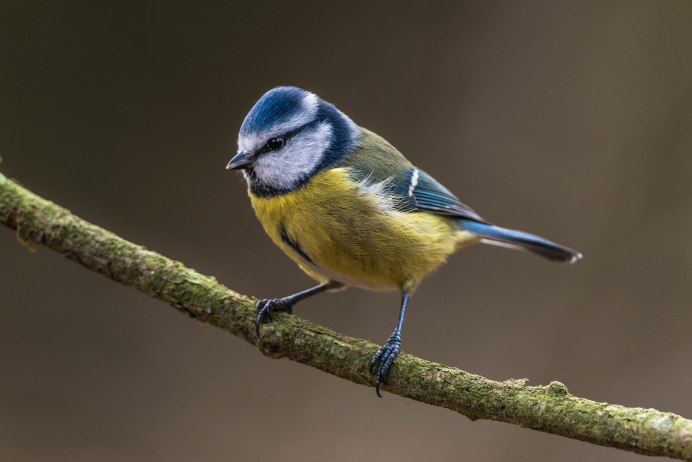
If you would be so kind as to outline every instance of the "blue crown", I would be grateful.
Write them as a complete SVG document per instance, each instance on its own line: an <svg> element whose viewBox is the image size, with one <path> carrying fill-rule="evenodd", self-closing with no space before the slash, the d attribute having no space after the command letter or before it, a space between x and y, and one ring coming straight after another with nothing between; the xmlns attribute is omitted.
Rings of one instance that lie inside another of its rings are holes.
<svg viewBox="0 0 692 462"><path fill-rule="evenodd" d="M257 102L246 116L240 128L240 134L259 133L269 130L275 125L289 120L303 110L303 100L309 93L301 88L284 86L274 88L265 93Z"/></svg>

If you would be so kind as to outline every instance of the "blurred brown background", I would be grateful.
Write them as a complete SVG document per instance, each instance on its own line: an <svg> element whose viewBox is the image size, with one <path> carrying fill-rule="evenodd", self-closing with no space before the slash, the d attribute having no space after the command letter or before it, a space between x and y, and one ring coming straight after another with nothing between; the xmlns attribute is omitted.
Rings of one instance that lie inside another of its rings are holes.
<svg viewBox="0 0 692 462"><path fill-rule="evenodd" d="M254 218L240 177L224 170L245 112L264 91L278 84L302 85L335 103L360 124L379 132L491 221L538 233L582 251L586 258L574 267L557 266L525 254L487 247L465 250L423 284L413 301L404 331L404 350L496 379L528 377L534 385L561 379L575 394L603 401L669 410L692 418L692 3L685 1L459 2L420 4L243 3L119 2L116 6L98 2L2 1L0 19L0 148L4 173L89 220L214 276L239 292L267 297L285 295L312 284L270 241ZM266 359L250 345L82 268L43 248L30 255L6 228L0 230L0 459L9 461L366 460L636 460L639 456L492 422L472 422L456 414L389 395L377 400L374 392L295 363ZM398 296L351 290L301 303L297 314L351 335L384 342L397 320Z"/></svg>

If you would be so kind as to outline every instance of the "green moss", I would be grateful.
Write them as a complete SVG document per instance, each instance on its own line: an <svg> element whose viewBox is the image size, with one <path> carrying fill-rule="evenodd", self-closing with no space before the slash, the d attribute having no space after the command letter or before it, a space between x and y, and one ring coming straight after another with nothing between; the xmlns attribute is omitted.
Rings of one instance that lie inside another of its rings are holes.
<svg viewBox="0 0 692 462"><path fill-rule="evenodd" d="M567 396L569 393L568 389L565 385L558 381L551 381L548 386L548 392L553 395L558 396Z"/></svg>
<svg viewBox="0 0 692 462"><path fill-rule="evenodd" d="M258 346L265 355L276 358L284 357L322 370L356 383L373 386L368 362L378 346L370 342L346 336L292 315L277 312L272 323L263 325L260 340L255 333L254 300L236 293L220 284L212 277L205 276L177 262L124 240L112 233L82 220L60 207L35 195L0 174L0 223L16 229L21 241L28 246L43 245L90 269L154 297L203 322L207 322ZM570 395L565 385L555 380L546 386L528 386L526 379L498 382L402 353L394 363L384 390L426 403L451 409L473 419L485 419L513 423L521 426L598 444L650 455L666 456L692 460L692 421L671 413L599 403Z"/></svg>

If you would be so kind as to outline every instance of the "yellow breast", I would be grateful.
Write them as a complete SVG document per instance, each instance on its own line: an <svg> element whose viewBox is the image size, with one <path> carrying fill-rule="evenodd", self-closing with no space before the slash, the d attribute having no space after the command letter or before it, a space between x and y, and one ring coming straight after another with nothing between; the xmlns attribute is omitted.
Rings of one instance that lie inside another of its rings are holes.
<svg viewBox="0 0 692 462"><path fill-rule="evenodd" d="M424 212L398 212L382 190L382 185L366 185L353 182L344 167L319 172L305 185L290 193L268 198L257 197L250 193L251 202L258 218L271 239L309 275L320 282L332 280L359 287L380 290L402 288L413 290L423 277L445 261L446 257L459 247L478 242L478 238L458 228L452 219Z"/></svg>

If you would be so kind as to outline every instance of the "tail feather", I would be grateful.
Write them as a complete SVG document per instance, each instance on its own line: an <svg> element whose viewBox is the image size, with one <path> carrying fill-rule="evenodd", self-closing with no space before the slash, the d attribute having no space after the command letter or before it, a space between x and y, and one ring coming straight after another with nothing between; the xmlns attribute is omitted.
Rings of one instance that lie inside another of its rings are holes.
<svg viewBox="0 0 692 462"><path fill-rule="evenodd" d="M555 243L548 240L532 234L520 231L507 229L489 224L471 220L464 219L460 220L461 228L480 236L483 243L505 247L520 250L530 251L550 260L560 262L573 263L582 258L582 254L572 249Z"/></svg>

